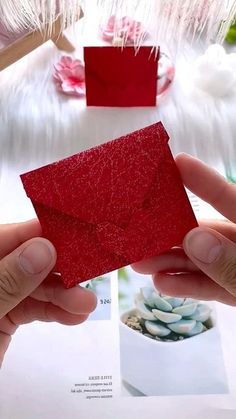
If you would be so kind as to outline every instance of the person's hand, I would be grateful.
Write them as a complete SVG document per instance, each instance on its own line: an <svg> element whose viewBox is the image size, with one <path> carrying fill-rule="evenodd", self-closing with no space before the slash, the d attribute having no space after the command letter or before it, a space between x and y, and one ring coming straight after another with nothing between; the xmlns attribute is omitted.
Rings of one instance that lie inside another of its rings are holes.
<svg viewBox="0 0 236 419"><path fill-rule="evenodd" d="M189 190L210 204L230 221L201 221L199 227L188 233L184 240L183 248L175 248L165 254L134 264L132 268L141 273L152 274L155 286L164 294L173 296L190 297L202 300L216 300L236 307L236 224L236 186L227 182L222 176L195 158L183 154L177 157L176 161L184 183Z"/></svg>
<svg viewBox="0 0 236 419"><path fill-rule="evenodd" d="M19 325L28 323L37 320L48 322L58 322L67 325L76 325L86 320L90 312L94 310L97 304L95 295L90 291L79 286L68 290L64 289L59 279L54 275L50 274L56 262L56 252L52 244L44 238L37 237L41 235L41 229L39 224L36 220L24 223L0 226L0 367L13 334Z"/></svg>

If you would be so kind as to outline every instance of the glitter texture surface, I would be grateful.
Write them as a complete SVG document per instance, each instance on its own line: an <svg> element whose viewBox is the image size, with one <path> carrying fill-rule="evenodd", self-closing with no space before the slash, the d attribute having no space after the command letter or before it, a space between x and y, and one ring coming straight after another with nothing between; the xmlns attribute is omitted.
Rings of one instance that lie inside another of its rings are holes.
<svg viewBox="0 0 236 419"><path fill-rule="evenodd" d="M86 280L91 279L124 266L161 253L181 243L186 233L198 225L186 194L178 171L168 145L168 136L161 122L148 127L65 159L25 174L21 176L26 193L32 201L42 227L44 237L48 238L55 246L58 256L56 269L60 274L65 287L71 287Z"/></svg>

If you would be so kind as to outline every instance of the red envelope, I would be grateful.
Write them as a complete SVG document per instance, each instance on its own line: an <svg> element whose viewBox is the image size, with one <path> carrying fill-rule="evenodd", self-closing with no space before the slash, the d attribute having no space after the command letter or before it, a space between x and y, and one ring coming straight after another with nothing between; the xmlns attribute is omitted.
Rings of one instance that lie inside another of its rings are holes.
<svg viewBox="0 0 236 419"><path fill-rule="evenodd" d="M31 199L41 224L44 237L48 238L56 247L58 257L56 270L61 274L62 280L66 287L71 287L78 283L101 275L132 263L160 254L181 243L186 233L198 225L186 194L178 171L168 145L168 136L161 122L141 130L28 173L21 176L27 195Z"/></svg>
<svg viewBox="0 0 236 419"><path fill-rule="evenodd" d="M157 100L157 81L159 52L156 48L150 47L141 47L137 50L133 47L85 47L84 52L86 83L87 106L94 106L121 107L156 106Z"/></svg>

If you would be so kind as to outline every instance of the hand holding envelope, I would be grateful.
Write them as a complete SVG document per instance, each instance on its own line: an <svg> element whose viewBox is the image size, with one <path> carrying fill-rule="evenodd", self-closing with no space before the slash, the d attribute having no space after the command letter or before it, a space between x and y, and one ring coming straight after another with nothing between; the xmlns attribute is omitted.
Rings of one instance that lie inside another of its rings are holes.
<svg viewBox="0 0 236 419"><path fill-rule="evenodd" d="M32 201L42 227L43 236L51 241L56 248L58 257L56 269L61 275L64 285L69 288L81 282L98 276L121 267L164 252L175 246L180 245L187 232L198 225L186 194L178 171L168 145L168 136L162 124L158 123L141 130L28 173L21 176L26 193Z"/></svg>

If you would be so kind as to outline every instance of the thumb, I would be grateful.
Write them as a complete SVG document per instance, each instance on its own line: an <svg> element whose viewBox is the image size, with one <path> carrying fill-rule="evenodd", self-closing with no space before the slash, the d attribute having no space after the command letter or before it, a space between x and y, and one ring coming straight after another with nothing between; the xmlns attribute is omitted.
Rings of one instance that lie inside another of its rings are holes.
<svg viewBox="0 0 236 419"><path fill-rule="evenodd" d="M202 271L223 288L236 297L236 247L235 243L226 238L219 233L209 228L197 228L188 233L185 238L183 246L185 251L188 256Z"/></svg>
<svg viewBox="0 0 236 419"><path fill-rule="evenodd" d="M26 242L0 261L0 319L4 316L24 299L34 291L47 276L50 272L55 264L56 260L56 253L52 244L47 240L40 238L36 238Z"/></svg>

